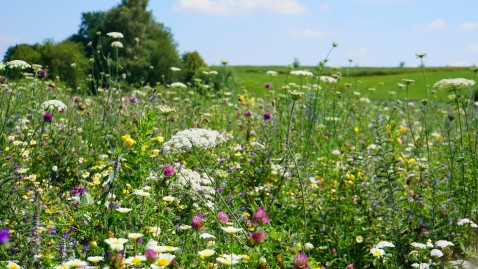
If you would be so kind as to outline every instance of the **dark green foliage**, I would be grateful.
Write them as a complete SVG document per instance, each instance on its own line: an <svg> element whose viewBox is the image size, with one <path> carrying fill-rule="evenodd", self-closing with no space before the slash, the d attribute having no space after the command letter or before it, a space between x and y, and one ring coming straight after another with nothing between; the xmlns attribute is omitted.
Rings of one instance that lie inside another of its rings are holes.
<svg viewBox="0 0 478 269"><path fill-rule="evenodd" d="M192 79L197 70L201 67L207 66L200 54L196 51L192 51L194 52L187 52L182 55L182 62L185 74L185 80L189 83Z"/></svg>

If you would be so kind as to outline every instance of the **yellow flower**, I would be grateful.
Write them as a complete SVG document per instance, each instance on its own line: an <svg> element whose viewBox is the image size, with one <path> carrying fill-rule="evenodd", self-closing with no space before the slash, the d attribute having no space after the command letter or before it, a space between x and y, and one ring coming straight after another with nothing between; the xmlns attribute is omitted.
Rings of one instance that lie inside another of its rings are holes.
<svg viewBox="0 0 478 269"><path fill-rule="evenodd" d="M411 158L408 160L408 164L412 165L417 161L413 158Z"/></svg>
<svg viewBox="0 0 478 269"><path fill-rule="evenodd" d="M164 137L160 136L157 136L153 138L152 141L155 141L159 143L163 143L164 141Z"/></svg>

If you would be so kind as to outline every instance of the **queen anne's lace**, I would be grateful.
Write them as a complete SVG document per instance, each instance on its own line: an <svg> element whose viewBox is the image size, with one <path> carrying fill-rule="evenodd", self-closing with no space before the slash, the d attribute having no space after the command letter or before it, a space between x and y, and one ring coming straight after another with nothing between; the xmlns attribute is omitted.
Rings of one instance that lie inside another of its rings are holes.
<svg viewBox="0 0 478 269"><path fill-rule="evenodd" d="M178 153L190 150L194 147L200 149L206 150L216 146L218 144L226 141L225 137L218 132L218 131L202 129L186 129L175 134L169 141L165 142L162 149L165 154Z"/></svg>
<svg viewBox="0 0 478 269"><path fill-rule="evenodd" d="M467 79L461 78L454 78L452 79L443 79L434 84L434 88L443 89L465 89L471 87L475 84L475 81Z"/></svg>
<svg viewBox="0 0 478 269"><path fill-rule="evenodd" d="M59 110L57 111L63 112L67 110L67 107L62 101L58 100L48 100L41 104L41 108L46 111L47 111L53 108L57 108Z"/></svg>

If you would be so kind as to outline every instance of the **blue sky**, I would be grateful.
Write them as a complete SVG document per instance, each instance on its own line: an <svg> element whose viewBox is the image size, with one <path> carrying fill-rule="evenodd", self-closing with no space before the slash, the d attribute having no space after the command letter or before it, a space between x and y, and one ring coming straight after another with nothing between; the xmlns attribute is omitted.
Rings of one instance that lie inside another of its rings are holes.
<svg viewBox="0 0 478 269"><path fill-rule="evenodd" d="M425 64L429 66L465 66L478 65L478 0L280 0L150 0L149 7L158 21L171 28L180 53L197 50L208 64L219 64L222 59L226 59L233 65L289 65L295 57L304 65L314 65L324 58L333 42L338 42L338 47L331 53L329 65L346 66L351 58L353 66L397 66L403 61L406 66L417 66L419 62L414 53L426 52ZM79 1L51 0L38 1L24 0L2 2L2 16L3 26L0 35L0 53L2 57L9 46L19 43L40 43L47 38L61 41L78 30L82 12L108 9L120 4L121 0L83 0Z"/></svg>

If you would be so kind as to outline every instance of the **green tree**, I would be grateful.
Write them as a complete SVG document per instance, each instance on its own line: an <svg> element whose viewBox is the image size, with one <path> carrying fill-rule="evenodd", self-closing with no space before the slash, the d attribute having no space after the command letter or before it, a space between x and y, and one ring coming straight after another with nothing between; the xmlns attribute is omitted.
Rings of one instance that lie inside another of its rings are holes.
<svg viewBox="0 0 478 269"><path fill-rule="evenodd" d="M195 74L197 70L201 67L207 66L200 54L196 51L192 51L194 52L187 52L182 55L182 67L184 68L185 76L185 81L191 81Z"/></svg>

